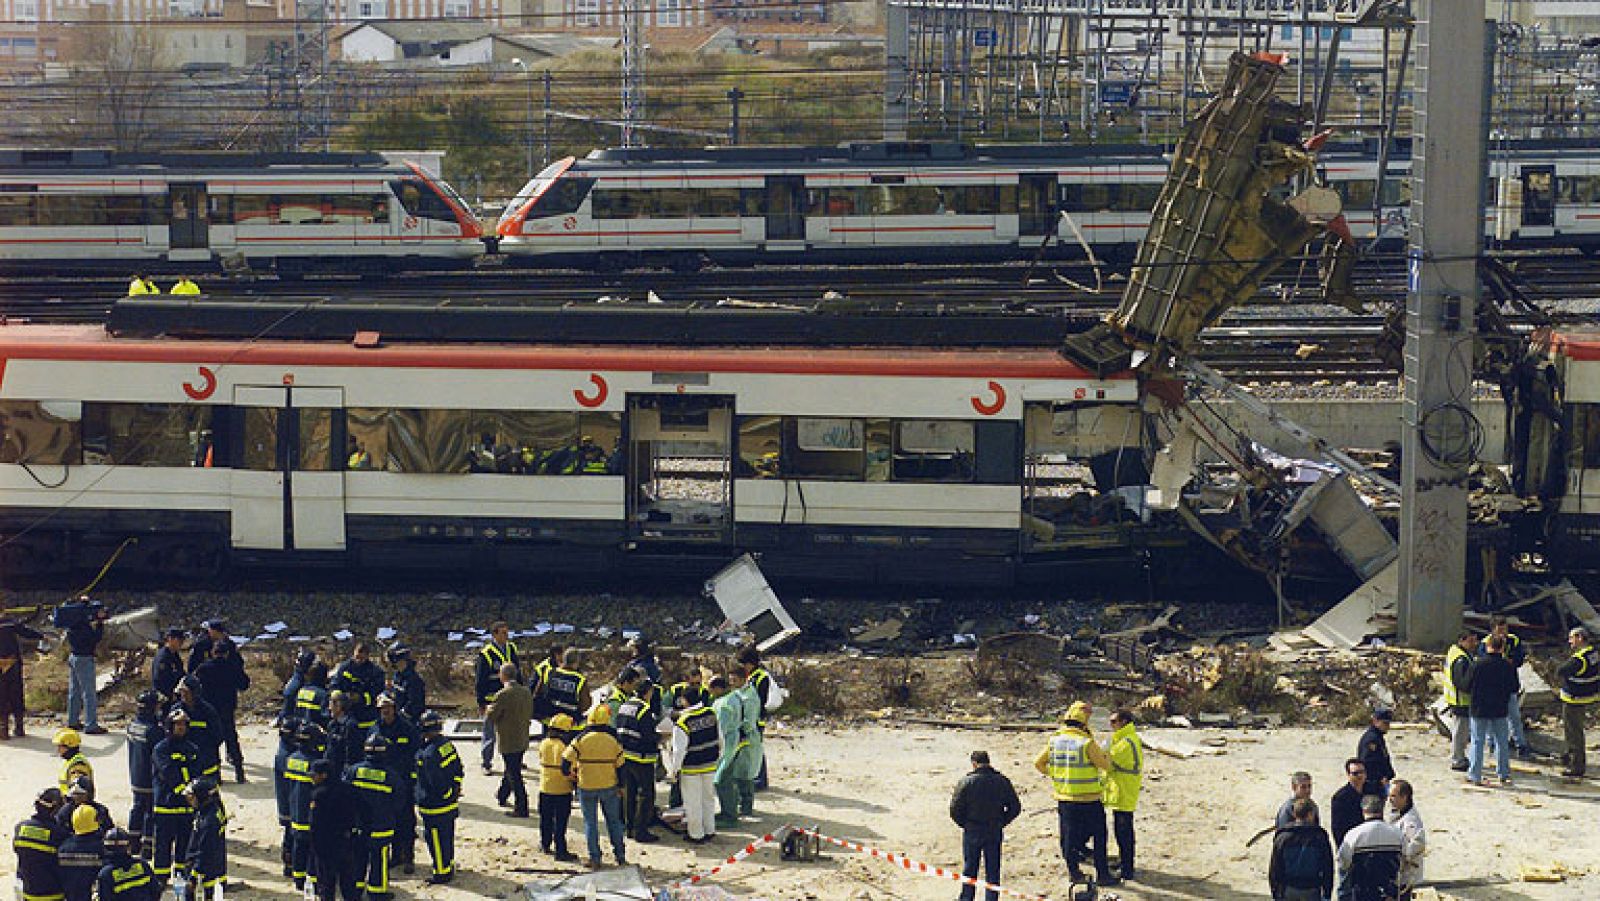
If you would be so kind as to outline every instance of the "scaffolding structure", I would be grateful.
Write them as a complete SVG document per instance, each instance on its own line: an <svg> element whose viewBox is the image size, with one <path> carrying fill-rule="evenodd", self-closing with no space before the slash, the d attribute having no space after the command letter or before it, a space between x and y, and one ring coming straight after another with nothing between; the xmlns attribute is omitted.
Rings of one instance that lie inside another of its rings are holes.
<svg viewBox="0 0 1600 901"><path fill-rule="evenodd" d="M1365 116L1365 100L1381 80L1378 97L1389 99L1389 70L1398 44L1390 33L1409 33L1411 0L889 0L887 24L887 63L884 131L886 139L904 139L911 131L963 140L1158 140L1174 138L1212 91L1233 52L1277 52L1287 56L1296 101L1314 101L1321 121L1327 121L1335 73L1344 72L1352 94L1357 120ZM1363 60L1340 57L1341 40L1358 29L1379 36L1356 43ZM1389 114L1379 104L1372 128L1380 131Z"/></svg>
<svg viewBox="0 0 1600 901"><path fill-rule="evenodd" d="M645 56L646 42L644 27L646 0L623 0L621 22L621 142L624 147L642 146L644 131L639 127L645 123Z"/></svg>
<svg viewBox="0 0 1600 901"><path fill-rule="evenodd" d="M297 0L293 47L289 57L292 74L292 105L295 116L292 143L293 150L329 150L333 128L332 85L329 76L333 22L329 12L329 0Z"/></svg>

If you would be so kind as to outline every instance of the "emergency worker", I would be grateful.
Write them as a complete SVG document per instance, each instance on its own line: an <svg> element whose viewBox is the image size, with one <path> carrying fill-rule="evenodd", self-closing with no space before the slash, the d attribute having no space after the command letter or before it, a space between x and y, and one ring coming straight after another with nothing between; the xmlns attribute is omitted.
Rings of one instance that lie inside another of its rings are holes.
<svg viewBox="0 0 1600 901"><path fill-rule="evenodd" d="M194 776L205 776L215 781L220 778L221 749L223 742L223 732L219 719L220 715L214 707L199 695L203 685L195 675L189 674L178 685L178 699L173 706L173 710L183 710L188 716L188 736L197 749L199 770Z"/></svg>
<svg viewBox="0 0 1600 901"><path fill-rule="evenodd" d="M273 779L274 797L282 839L280 855L284 876L293 876L292 859L295 841L293 827L291 798L294 782L289 773L288 764L297 747L297 736L301 721L293 716L279 719L277 726L279 739L273 762Z"/></svg>
<svg viewBox="0 0 1600 901"><path fill-rule="evenodd" d="M715 775L723 749L718 717L711 707L703 703L691 707L676 716L674 723L667 765L668 780L677 782L682 792L688 836L691 843L702 844L711 840L716 834L717 801ZM711 680L711 694L716 698L718 691L726 692L726 681L719 676Z"/></svg>
<svg viewBox="0 0 1600 901"><path fill-rule="evenodd" d="M761 703L761 712L757 722L757 729L764 735L766 724L765 713L771 705L771 695L773 687L772 677L763 665L760 653L755 647L747 646L740 650L736 659L744 675L746 682L754 688ZM759 763L758 773L755 780L755 789L760 792L768 787L767 766L764 756Z"/></svg>
<svg viewBox="0 0 1600 901"><path fill-rule="evenodd" d="M239 694L249 688L250 682L242 658L233 642L226 638L211 645L210 657L196 668L193 675L200 680L202 696L216 711L216 725L219 738L235 773L237 783L242 784L246 781L242 749L239 741L236 719Z"/></svg>
<svg viewBox="0 0 1600 901"><path fill-rule="evenodd" d="M186 862L189 879L186 899L208 901L219 893L227 878L226 826L228 818L217 783L209 778L200 778L191 783L188 795L189 803L195 810L194 827L190 834Z"/></svg>
<svg viewBox="0 0 1600 901"><path fill-rule="evenodd" d="M154 281L148 278L143 273L135 273L130 281L128 288L127 296L131 297L149 295L159 295L161 291Z"/></svg>
<svg viewBox="0 0 1600 901"><path fill-rule="evenodd" d="M199 286L187 275L183 275L170 287L169 294L181 296L193 296L201 294Z"/></svg>
<svg viewBox="0 0 1600 901"><path fill-rule="evenodd" d="M586 677L576 670L578 655L577 648L568 648L563 651L560 665L551 669L544 685L544 697L553 713L564 713L577 722L584 719L581 706Z"/></svg>
<svg viewBox="0 0 1600 901"><path fill-rule="evenodd" d="M370 730L377 719L376 699L383 691L386 680L383 670L370 659L370 649L366 642L358 642L353 649L351 657L339 665L332 675L332 688L346 693L350 711L355 717L357 726L363 731Z"/></svg>
<svg viewBox="0 0 1600 901"><path fill-rule="evenodd" d="M96 889L100 901L159 901L159 883L150 864L136 857L140 842L127 832L119 829L107 834L105 841L106 858L96 878Z"/></svg>
<svg viewBox="0 0 1600 901"><path fill-rule="evenodd" d="M293 672L283 687L280 696L280 708L274 724L277 725L291 718L298 718L296 712L296 702L299 690L305 683L305 676L310 666L317 661L315 652L306 647L297 654Z"/></svg>
<svg viewBox="0 0 1600 901"><path fill-rule="evenodd" d="M59 862L59 848L67 836L56 821L56 815L63 802L62 793L57 788L46 788L35 798L33 815L16 825L13 841L13 849L17 857L17 873L22 901L61 901L64 897Z"/></svg>
<svg viewBox="0 0 1600 901"><path fill-rule="evenodd" d="M1468 677L1474 655L1479 643L1479 636L1471 630L1464 630L1459 634L1457 642L1448 649L1443 666L1443 699L1452 717L1451 742L1451 770L1464 772L1470 767L1466 752L1470 731L1469 727L1471 700Z"/></svg>
<svg viewBox="0 0 1600 901"><path fill-rule="evenodd" d="M185 662L182 653L182 646L187 633L180 627L171 627L166 630L163 636L163 645L157 652L152 665L152 688L158 693L163 710L167 709L176 698L178 685L186 673Z"/></svg>
<svg viewBox="0 0 1600 901"><path fill-rule="evenodd" d="M464 773L462 762L454 745L443 736L443 719L436 711L424 711L419 722L423 745L416 753L416 805L421 816L426 842L434 866L429 884L445 884L452 880L454 873L454 836Z"/></svg>
<svg viewBox="0 0 1600 901"><path fill-rule="evenodd" d="M719 828L737 827L742 795L747 791L753 796L752 778L754 774L748 754L749 744L743 740L745 723L742 697L732 690L726 677L719 675L710 680L710 689L714 699L712 708L717 720L720 739L720 752L713 778L719 811L714 824Z"/></svg>
<svg viewBox="0 0 1600 901"><path fill-rule="evenodd" d="M391 895L388 879L388 872L395 827L395 794L397 778L386 766L389 750L388 742L382 735L372 734L366 740L363 759L345 769L344 780L356 790L366 837L366 878L357 880L371 901L386 901Z"/></svg>
<svg viewBox="0 0 1600 901"><path fill-rule="evenodd" d="M59 846L58 859L65 901L90 901L99 872L103 865L104 845L97 814L93 807L85 805L75 809L71 818L71 832Z"/></svg>
<svg viewBox="0 0 1600 901"><path fill-rule="evenodd" d="M388 749L385 767L395 778L394 806L396 821L396 831L391 855L407 875L413 873L416 827L414 794L416 773L417 753L421 745L421 739L414 724L400 711L393 695L386 693L378 698L379 719L369 734L382 736L388 741Z"/></svg>
<svg viewBox="0 0 1600 901"><path fill-rule="evenodd" d="M1131 712L1125 709L1118 709L1112 713L1111 724L1113 731L1107 750L1110 766L1105 782L1104 805L1112 811L1113 827L1120 858L1119 876L1123 880L1134 879L1135 841L1134 816L1141 792L1144 757L1142 741L1136 732Z"/></svg>
<svg viewBox="0 0 1600 901"><path fill-rule="evenodd" d="M294 698L294 714L303 721L312 722L325 728L329 721L329 692L327 687L328 671L326 665L318 659L308 667L303 680Z"/></svg>
<svg viewBox="0 0 1600 901"><path fill-rule="evenodd" d="M1564 776L1581 779L1586 773L1585 720L1587 712L1600 702L1600 654L1592 642L1592 638L1584 627L1574 627L1569 633L1569 647L1573 654L1560 668L1557 674L1562 681L1560 696L1563 706L1564 735L1566 746Z"/></svg>
<svg viewBox="0 0 1600 901"><path fill-rule="evenodd" d="M330 694L330 720L327 727L325 756L341 775L349 765L357 762L362 758L367 731L362 729L356 721L355 714L349 710L349 697L344 691L335 691Z"/></svg>
<svg viewBox="0 0 1600 901"><path fill-rule="evenodd" d="M1091 709L1087 703L1079 701L1072 704L1063 718L1063 725L1034 760L1036 769L1049 777L1058 807L1061 850L1074 883L1085 882L1081 864L1092 856L1098 884L1113 885L1118 882L1110 871L1106 846L1107 838L1101 773L1111 768L1106 751L1093 739L1088 726Z"/></svg>
<svg viewBox="0 0 1600 901"><path fill-rule="evenodd" d="M147 829L153 803L153 753L155 748L165 737L165 730L161 723L158 709L161 697L152 689L145 689L136 699L137 706L135 714L126 729L126 738L130 783L133 799L128 822L128 831L136 841L141 841Z"/></svg>
<svg viewBox="0 0 1600 901"><path fill-rule="evenodd" d="M426 709L426 683L416 669L411 651L403 646L396 646L388 651L387 656L392 668L389 691L394 696L398 710L414 724L418 723L420 717Z"/></svg>
<svg viewBox="0 0 1600 901"><path fill-rule="evenodd" d="M171 878L175 869L181 873L192 825L193 809L189 806L186 795L190 782L199 775L199 750L189 737L190 715L180 707L168 715L168 735L155 748L153 755L153 810L147 843L149 847L155 874L163 884Z"/></svg>
<svg viewBox="0 0 1600 901"><path fill-rule="evenodd" d="M363 828L361 820L362 803L355 789L340 779L329 761L320 759L311 763L310 828L309 832L318 901L331 901L340 896L345 901L362 901L366 858Z"/></svg>
<svg viewBox="0 0 1600 901"><path fill-rule="evenodd" d="M517 645L509 638L509 625L503 621L497 621L491 624L489 638L475 659L475 693L477 698L480 717L486 717L488 708L503 686L500 677L501 668L508 664L515 666L520 674L521 668ZM481 748L481 764L484 775L491 775L493 771L493 760L496 752L495 730L486 724L483 733Z"/></svg>
<svg viewBox="0 0 1600 901"><path fill-rule="evenodd" d="M649 830L655 819L655 771L660 758L658 720L645 696L654 686L648 681L642 683L644 691L631 694L618 703L613 722L625 759L619 771L620 786L623 792L623 823L634 841L646 844L660 840ZM635 688L641 684L635 679ZM638 673L630 666L629 671Z"/></svg>
<svg viewBox="0 0 1600 901"><path fill-rule="evenodd" d="M63 762L58 778L58 788L64 797L70 790L72 784L78 776L93 776L92 766L81 750L81 734L72 728L63 728L56 732L53 739L59 756Z"/></svg>
<svg viewBox="0 0 1600 901"><path fill-rule="evenodd" d="M58 825L70 835L74 830L74 816L79 809L86 808L93 811L97 837L103 837L115 824L108 808L95 800L93 782L88 776L80 776L75 778L73 783L67 794L65 803L57 814Z"/></svg>
<svg viewBox="0 0 1600 901"><path fill-rule="evenodd" d="M41 634L12 617L4 615L4 606L0 603L0 742L12 738L14 722L16 738L26 737L24 718L26 710L23 665L23 641L37 642L43 638Z"/></svg>
<svg viewBox="0 0 1600 901"><path fill-rule="evenodd" d="M285 776L289 789L288 800L290 827L286 849L289 855L288 872L298 888L302 888L309 872L309 863L312 853L310 834L311 824L312 765L322 757L324 733L316 724L303 722L298 725L295 736L295 746L285 764Z"/></svg>

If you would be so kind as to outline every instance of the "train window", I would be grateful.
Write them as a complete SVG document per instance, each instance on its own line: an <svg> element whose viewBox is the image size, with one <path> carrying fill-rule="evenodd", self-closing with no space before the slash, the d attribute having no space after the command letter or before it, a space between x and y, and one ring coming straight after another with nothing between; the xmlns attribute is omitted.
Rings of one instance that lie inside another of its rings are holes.
<svg viewBox="0 0 1600 901"><path fill-rule="evenodd" d="M595 190L593 195L592 216L596 219L622 219L643 218L651 216L649 192L639 190L619 189Z"/></svg>
<svg viewBox="0 0 1600 901"><path fill-rule="evenodd" d="M24 400L0 400L0 463L59 464L77 464L81 460L82 410L80 404L69 402L58 403Z"/></svg>
<svg viewBox="0 0 1600 901"><path fill-rule="evenodd" d="M782 417L774 416L743 416L738 419L738 456L736 476L746 478L774 478L781 474Z"/></svg>
<svg viewBox="0 0 1600 901"><path fill-rule="evenodd" d="M783 425L782 471L786 477L817 478L857 481L863 478L865 438L864 421L856 419L826 418L796 418L785 418Z"/></svg>
<svg viewBox="0 0 1600 901"><path fill-rule="evenodd" d="M147 217L145 198L141 195L111 195L106 197L106 214L107 224L122 226L141 226L145 224Z"/></svg>
<svg viewBox="0 0 1600 901"><path fill-rule="evenodd" d="M298 441L296 469L302 471L330 471L336 469L333 454L333 410L303 408L298 410Z"/></svg>
<svg viewBox="0 0 1600 901"><path fill-rule="evenodd" d="M714 218L731 218L740 216L740 194L738 188L709 188L697 190L695 213L698 217Z"/></svg>
<svg viewBox="0 0 1600 901"><path fill-rule="evenodd" d="M202 465L211 430L214 410L208 405L178 404L90 403L82 404L84 463L129 466L181 467Z"/></svg>
<svg viewBox="0 0 1600 901"><path fill-rule="evenodd" d="M104 197L96 195L64 194L38 194L34 200L35 225L43 227L78 226L96 226L106 224Z"/></svg>
<svg viewBox="0 0 1600 901"><path fill-rule="evenodd" d="M1567 203L1586 205L1591 205L1600 202L1600 177L1590 176L1562 176L1557 180L1562 192L1561 196Z"/></svg>
<svg viewBox="0 0 1600 901"><path fill-rule="evenodd" d="M1150 183L1126 183L1118 186L1112 205L1114 209L1126 212L1151 212L1156 205L1162 188L1162 184Z"/></svg>
<svg viewBox="0 0 1600 901"><path fill-rule="evenodd" d="M265 195L235 195L233 199L233 213L232 220L236 225L268 224L277 218L272 206L272 197Z"/></svg>
<svg viewBox="0 0 1600 901"><path fill-rule="evenodd" d="M1082 213L1108 212L1112 206L1112 185L1077 183L1063 183L1060 188L1061 208L1067 212Z"/></svg>
<svg viewBox="0 0 1600 901"><path fill-rule="evenodd" d="M324 222L328 211L322 195L275 195L271 200L271 219L279 224L320 224Z"/></svg>
<svg viewBox="0 0 1600 901"><path fill-rule="evenodd" d="M888 481L891 477L892 449L892 422L887 419L869 419L864 422L864 452L863 457L865 481L874 482Z"/></svg>
<svg viewBox="0 0 1600 901"><path fill-rule="evenodd" d="M212 224L223 225L231 224L234 220L234 195L224 194L209 194L207 198L208 212L207 218Z"/></svg>
<svg viewBox="0 0 1600 901"><path fill-rule="evenodd" d="M973 422L965 421L923 420L906 420L895 423L895 445L893 457L893 480L901 481L972 482L975 446Z"/></svg>
<svg viewBox="0 0 1600 901"><path fill-rule="evenodd" d="M760 217L767 215L767 205L766 192L764 188L740 188L741 207L743 216Z"/></svg>
<svg viewBox="0 0 1600 901"><path fill-rule="evenodd" d="M949 207L942 189L933 186L887 185L876 188L882 192L880 203L884 206L882 215L932 215L953 212Z"/></svg>
<svg viewBox="0 0 1600 901"><path fill-rule="evenodd" d="M528 213L527 218L531 219L571 214L577 210L588 196L595 183L595 178L565 177L559 179L540 196Z"/></svg>
<svg viewBox="0 0 1600 901"><path fill-rule="evenodd" d="M1340 195L1344 209L1351 210L1371 210L1373 203L1376 186L1375 179L1353 179L1352 180L1332 182L1332 186Z"/></svg>
<svg viewBox="0 0 1600 901"><path fill-rule="evenodd" d="M595 447L600 455L610 457L621 434L621 414L602 412L514 411L354 408L345 411L349 445L364 452L371 468L395 472L428 473L490 472L553 475L582 473L581 460L586 448Z"/></svg>
<svg viewBox="0 0 1600 901"><path fill-rule="evenodd" d="M242 469L257 471L273 471L278 469L277 444L279 409L267 407L245 407L242 423L243 446L241 450Z"/></svg>
<svg viewBox="0 0 1600 901"><path fill-rule="evenodd" d="M1382 207L1409 206L1412 201L1412 196L1410 179L1405 177L1392 177L1385 180L1381 203Z"/></svg>
<svg viewBox="0 0 1600 901"><path fill-rule="evenodd" d="M451 222L456 221L456 215L446 202L430 187L416 179L409 178L390 182L390 188L399 199L407 214L423 218Z"/></svg>
<svg viewBox="0 0 1600 901"><path fill-rule="evenodd" d="M1571 470L1600 468L1600 404L1590 403L1568 403L1570 414L1570 438L1568 466Z"/></svg>
<svg viewBox="0 0 1600 901"><path fill-rule="evenodd" d="M693 192L682 189L667 188L641 192L650 195L654 218L671 219L688 218L693 215Z"/></svg>

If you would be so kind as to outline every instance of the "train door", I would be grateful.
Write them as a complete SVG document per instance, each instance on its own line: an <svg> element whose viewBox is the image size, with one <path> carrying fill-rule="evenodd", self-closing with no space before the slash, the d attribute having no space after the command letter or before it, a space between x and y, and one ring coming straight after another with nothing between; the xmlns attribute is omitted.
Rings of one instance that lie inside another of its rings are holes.
<svg viewBox="0 0 1600 901"><path fill-rule="evenodd" d="M344 475L341 464L343 421L336 415L343 405L342 388L287 386L235 386L234 393L239 454L232 478L232 541L234 548L256 550L343 550L345 546Z"/></svg>
<svg viewBox="0 0 1600 901"><path fill-rule="evenodd" d="M1556 215L1555 172L1553 165L1523 165L1520 173L1522 185L1520 238L1553 236Z"/></svg>
<svg viewBox="0 0 1600 901"><path fill-rule="evenodd" d="M204 183L175 183L169 183L167 196L169 237L169 259L174 261L197 260L209 260L209 223L207 190Z"/></svg>
<svg viewBox="0 0 1600 901"><path fill-rule="evenodd" d="M627 477L627 513L630 537L637 540L731 544L734 533L733 494L734 405L732 397L676 394L630 394L627 400L626 439L628 454Z"/></svg>
<svg viewBox="0 0 1600 901"><path fill-rule="evenodd" d="M806 234L805 207L807 201L804 176L770 176L765 179L765 208L766 226L765 239L770 249L803 249ZM793 247L770 247L783 242L796 242Z"/></svg>
<svg viewBox="0 0 1600 901"><path fill-rule="evenodd" d="M1023 239L1044 237L1053 233L1057 220L1056 202L1057 180L1055 174L1023 174L1019 177L1018 196L1018 232ZM1023 240L1027 245L1039 242Z"/></svg>

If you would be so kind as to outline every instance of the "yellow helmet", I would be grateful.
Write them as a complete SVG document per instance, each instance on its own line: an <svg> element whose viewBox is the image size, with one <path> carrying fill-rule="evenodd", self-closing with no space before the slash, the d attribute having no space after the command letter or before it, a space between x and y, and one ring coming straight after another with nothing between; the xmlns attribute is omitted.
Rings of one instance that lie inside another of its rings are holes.
<svg viewBox="0 0 1600 901"><path fill-rule="evenodd" d="M575 726L573 719L570 715L564 713L560 713L553 716L549 722L549 729L559 731L572 731Z"/></svg>
<svg viewBox="0 0 1600 901"><path fill-rule="evenodd" d="M1062 718L1064 722L1081 724L1087 726L1092 708L1088 703L1081 701L1075 701L1068 709Z"/></svg>
<svg viewBox="0 0 1600 901"><path fill-rule="evenodd" d="M81 746L82 740L80 733L74 729L68 728L62 728L55 733L53 740L57 746L64 746L70 748L77 748Z"/></svg>
<svg viewBox="0 0 1600 901"><path fill-rule="evenodd" d="M589 724L594 725L606 725L610 723L612 718L612 712L609 706L604 704L600 704L590 711L587 719Z"/></svg>
<svg viewBox="0 0 1600 901"><path fill-rule="evenodd" d="M81 804L73 812L71 819L71 824L75 834L80 835L96 832L99 827L98 814L95 808L88 804Z"/></svg>

